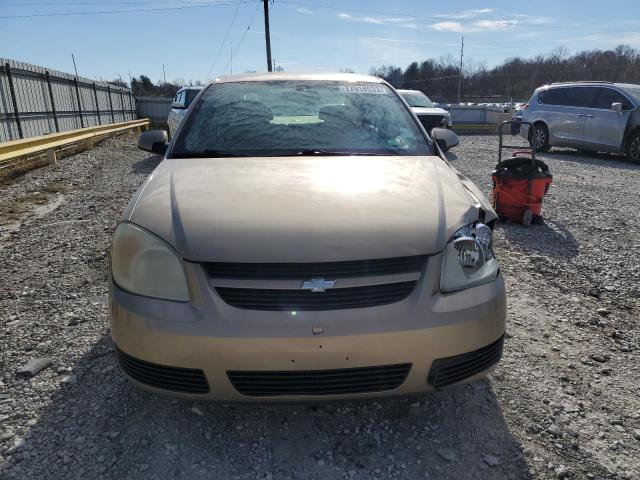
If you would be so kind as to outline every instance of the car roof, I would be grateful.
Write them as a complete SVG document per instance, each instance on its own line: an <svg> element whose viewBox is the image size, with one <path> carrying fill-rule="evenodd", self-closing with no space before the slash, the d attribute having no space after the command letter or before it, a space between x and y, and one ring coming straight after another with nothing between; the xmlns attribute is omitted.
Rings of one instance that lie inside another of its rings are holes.
<svg viewBox="0 0 640 480"><path fill-rule="evenodd" d="M385 82L376 76L346 73L318 73L298 74L278 72L271 72L269 73L260 73L246 74L222 76L215 79L212 83L252 82L262 82L284 80L315 81L331 81L354 82L383 83Z"/></svg>
<svg viewBox="0 0 640 480"><path fill-rule="evenodd" d="M573 86L612 86L617 87L622 89L630 87L640 87L640 85L631 84L627 83L618 83L606 81L575 81L573 82L556 82L539 87L540 89L547 88L551 88Z"/></svg>
<svg viewBox="0 0 640 480"><path fill-rule="evenodd" d="M419 93L424 93L419 90L409 89L397 89L395 90L399 93L412 93L416 92Z"/></svg>
<svg viewBox="0 0 640 480"><path fill-rule="evenodd" d="M618 87L623 89L628 88L640 88L640 85L636 84L624 83L615 83L614 85Z"/></svg>

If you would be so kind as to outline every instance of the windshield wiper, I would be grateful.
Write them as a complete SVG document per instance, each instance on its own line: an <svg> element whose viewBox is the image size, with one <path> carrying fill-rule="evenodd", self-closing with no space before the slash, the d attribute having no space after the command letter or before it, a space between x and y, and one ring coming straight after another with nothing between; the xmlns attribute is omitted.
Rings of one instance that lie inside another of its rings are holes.
<svg viewBox="0 0 640 480"><path fill-rule="evenodd" d="M306 149L298 152L297 151L297 155L308 156L382 156L395 155L396 153L390 150L387 151L390 153L375 153L361 152L339 151L335 151L319 149Z"/></svg>
<svg viewBox="0 0 640 480"><path fill-rule="evenodd" d="M191 152L176 152L172 153L172 158L205 158L228 157L244 157L251 156L247 154L230 151L214 149L206 149L206 150Z"/></svg>

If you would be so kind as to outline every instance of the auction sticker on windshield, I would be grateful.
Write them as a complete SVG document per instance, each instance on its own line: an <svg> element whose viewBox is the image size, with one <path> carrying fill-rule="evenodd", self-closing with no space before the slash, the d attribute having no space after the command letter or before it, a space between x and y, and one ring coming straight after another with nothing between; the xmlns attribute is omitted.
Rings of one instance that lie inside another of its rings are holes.
<svg viewBox="0 0 640 480"><path fill-rule="evenodd" d="M388 89L383 86L375 85L340 85L339 89L341 93L346 93L369 94L388 94Z"/></svg>

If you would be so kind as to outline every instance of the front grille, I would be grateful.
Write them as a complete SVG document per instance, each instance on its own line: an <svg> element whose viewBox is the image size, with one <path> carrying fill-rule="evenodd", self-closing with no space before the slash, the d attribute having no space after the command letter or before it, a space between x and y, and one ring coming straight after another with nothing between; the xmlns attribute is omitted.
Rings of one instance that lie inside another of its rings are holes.
<svg viewBox="0 0 640 480"><path fill-rule="evenodd" d="M438 127L442 122L445 116L441 115L422 115L418 117L418 118L426 130L429 131L434 128Z"/></svg>
<svg viewBox="0 0 640 480"><path fill-rule="evenodd" d="M426 259L424 255L402 257L336 262L306 263L231 263L217 262L204 264L209 276L217 278L252 279L307 279L317 277L335 279L397 274L415 272L421 272Z"/></svg>
<svg viewBox="0 0 640 480"><path fill-rule="evenodd" d="M305 290L263 289L217 287L216 290L223 300L233 307L252 310L275 311L307 311L330 310L372 307L397 302L407 297L413 289L416 283L415 281L334 289L321 292L313 292Z"/></svg>
<svg viewBox="0 0 640 480"><path fill-rule="evenodd" d="M436 388L447 386L479 373L495 364L500 360L503 348L504 334L499 340L487 346L477 350L456 356L434 360L428 376L428 382Z"/></svg>
<svg viewBox="0 0 640 480"><path fill-rule="evenodd" d="M404 382L411 368L411 363L402 364L343 369L299 371L231 371L227 372L228 377L234 388L243 395L250 396L262 396L331 395L352 394L387 391L397 388Z"/></svg>
<svg viewBox="0 0 640 480"><path fill-rule="evenodd" d="M139 382L156 388L178 392L194 394L201 394L209 392L209 386L203 371L198 369L183 368L161 365L148 362L135 358L117 349L117 354L120 365L123 371L130 377Z"/></svg>

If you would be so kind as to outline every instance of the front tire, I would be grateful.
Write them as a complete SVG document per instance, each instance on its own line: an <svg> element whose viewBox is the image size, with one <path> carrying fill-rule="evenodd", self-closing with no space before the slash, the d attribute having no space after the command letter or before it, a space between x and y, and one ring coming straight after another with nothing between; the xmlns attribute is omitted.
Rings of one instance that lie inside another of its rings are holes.
<svg viewBox="0 0 640 480"><path fill-rule="evenodd" d="M627 155L631 162L636 164L640 164L640 131L638 131L633 134L629 140L627 150Z"/></svg>
<svg viewBox="0 0 640 480"><path fill-rule="evenodd" d="M549 133L547 127L543 124L535 124L533 133L532 137L530 141L532 148L534 148L536 152L545 153L549 151L551 147L549 143Z"/></svg>

